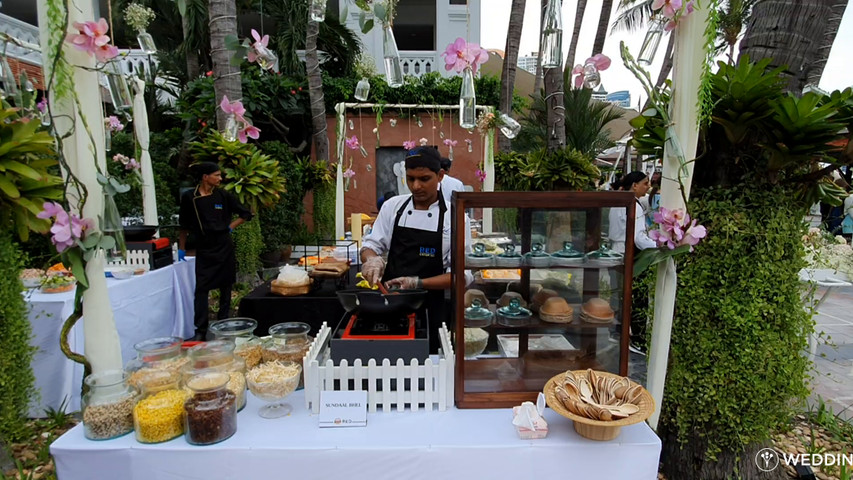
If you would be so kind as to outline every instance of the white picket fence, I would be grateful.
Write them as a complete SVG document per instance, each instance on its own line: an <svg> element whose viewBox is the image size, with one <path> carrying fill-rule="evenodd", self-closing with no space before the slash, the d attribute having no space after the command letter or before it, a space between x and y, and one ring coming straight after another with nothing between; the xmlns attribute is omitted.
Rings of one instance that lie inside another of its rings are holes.
<svg viewBox="0 0 853 480"><path fill-rule="evenodd" d="M118 267L126 267L143 268L147 270L150 268L149 259L149 252L145 250L128 250L125 259L121 260L108 262L106 270Z"/></svg>
<svg viewBox="0 0 853 480"><path fill-rule="evenodd" d="M439 330L442 351L437 365L429 358L421 366L416 358L407 364L400 358L393 366L388 358L382 359L379 365L375 359L370 359L365 367L360 359L356 359L350 367L345 359L337 367L329 357L329 342L332 332L325 321L303 360L306 406L314 413L319 413L321 391L328 390L348 391L353 390L364 390L363 385L367 382L369 412L375 413L380 405L384 412L390 412L393 406L404 412L407 406L413 411L417 411L421 405L427 412L436 407L440 411L445 411L454 402L454 373L455 357L447 328L444 323Z"/></svg>

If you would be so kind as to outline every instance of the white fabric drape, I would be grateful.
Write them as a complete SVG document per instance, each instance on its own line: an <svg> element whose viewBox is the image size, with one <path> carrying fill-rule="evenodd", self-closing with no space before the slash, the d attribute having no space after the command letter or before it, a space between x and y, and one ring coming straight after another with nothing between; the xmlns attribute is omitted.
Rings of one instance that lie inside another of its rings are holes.
<svg viewBox="0 0 853 480"><path fill-rule="evenodd" d="M344 103L338 103L335 107L337 114L337 122L336 126L337 140L336 192L335 199L335 231L336 239L344 238L345 230L344 185L342 163L344 158L345 140L346 107Z"/></svg>
<svg viewBox="0 0 853 480"><path fill-rule="evenodd" d="M145 84L143 80L136 78L133 85L135 94L133 102L134 126L135 135L141 151L139 161L141 166L142 184L143 216L145 225L159 225L152 161L149 152L149 130L147 112L144 96Z"/></svg>
<svg viewBox="0 0 853 480"><path fill-rule="evenodd" d="M495 133L495 129L490 129L485 136L484 154L484 165L483 170L486 176L483 182L483 192L493 192L495 183L494 162L494 153ZM487 234L492 233L493 219L493 209L489 208L483 209L483 232ZM487 112L494 113L494 109L490 107Z"/></svg>

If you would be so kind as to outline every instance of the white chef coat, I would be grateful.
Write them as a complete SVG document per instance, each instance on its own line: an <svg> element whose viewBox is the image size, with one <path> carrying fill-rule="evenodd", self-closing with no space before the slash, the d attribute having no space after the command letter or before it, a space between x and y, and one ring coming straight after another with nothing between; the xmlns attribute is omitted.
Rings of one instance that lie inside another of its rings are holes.
<svg viewBox="0 0 853 480"><path fill-rule="evenodd" d="M374 223L372 231L363 238L363 248L368 248L382 257L388 253L394 228L394 220L399 209L412 195L396 195L384 202ZM399 226L434 232L438 229L439 205L438 200L426 210L415 209L412 201L400 217ZM452 223L450 205L446 204L447 210L444 215L443 236L443 262L446 272L450 272L451 260L451 241ZM465 251L470 253L471 243L471 233L469 217L465 215ZM466 283L470 283L473 279L472 275L466 271Z"/></svg>
<svg viewBox="0 0 853 480"><path fill-rule="evenodd" d="M609 214L609 233L608 237L612 243L612 250L624 254L625 252L625 238L627 226L627 213L626 208L611 208ZM638 200L635 211L634 244L638 249L643 250L650 248L656 248L657 244L649 237L647 232L645 211Z"/></svg>
<svg viewBox="0 0 853 480"><path fill-rule="evenodd" d="M441 182L440 183L440 187L448 207L449 209L453 191L465 191L463 182L458 179L445 174Z"/></svg>

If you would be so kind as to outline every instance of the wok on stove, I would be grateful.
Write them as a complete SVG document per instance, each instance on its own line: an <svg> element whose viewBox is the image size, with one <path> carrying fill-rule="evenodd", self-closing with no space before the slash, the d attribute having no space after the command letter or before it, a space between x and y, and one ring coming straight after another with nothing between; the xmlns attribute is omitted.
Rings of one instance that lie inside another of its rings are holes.
<svg viewBox="0 0 853 480"><path fill-rule="evenodd" d="M405 314L412 313L423 305L427 295L427 291L423 289L407 289L393 290L387 295L377 291L362 289L349 289L335 292L345 310L350 313L377 314Z"/></svg>

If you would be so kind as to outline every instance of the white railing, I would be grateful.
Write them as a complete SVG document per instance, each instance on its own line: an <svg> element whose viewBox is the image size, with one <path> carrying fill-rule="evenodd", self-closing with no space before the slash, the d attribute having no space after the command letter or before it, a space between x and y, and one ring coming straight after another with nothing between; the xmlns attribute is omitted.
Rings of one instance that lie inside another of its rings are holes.
<svg viewBox="0 0 853 480"><path fill-rule="evenodd" d="M402 51L400 54L400 60L404 75L409 75L419 77L427 73L435 71L439 71L437 60L438 56L436 51Z"/></svg>
<svg viewBox="0 0 853 480"><path fill-rule="evenodd" d="M19 40L35 45L39 45L39 34L38 27L3 14L0 14L0 31L1 31ZM18 46L9 42L6 46L6 55L33 65L42 65L42 57L40 52Z"/></svg>

